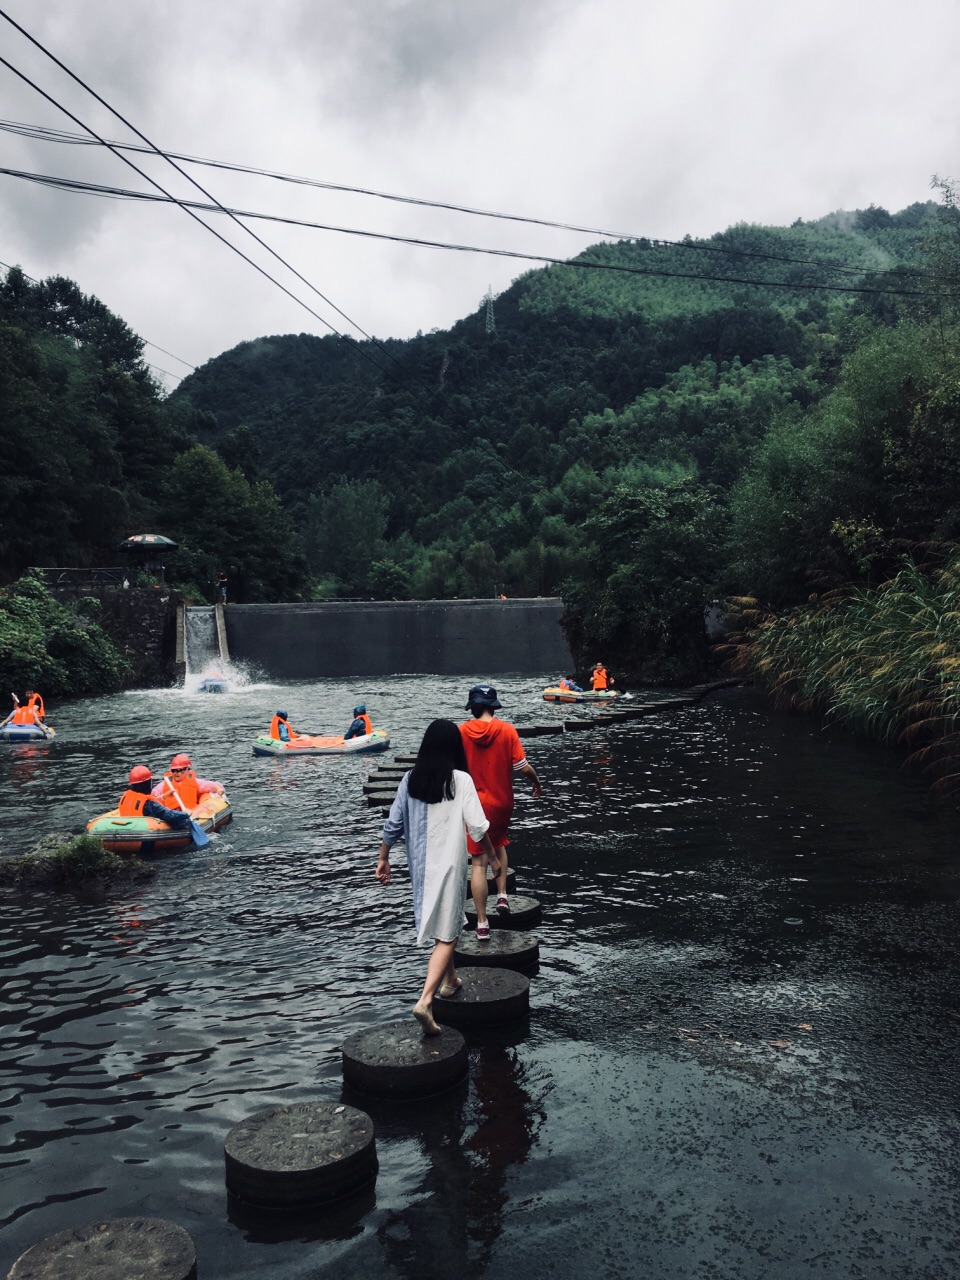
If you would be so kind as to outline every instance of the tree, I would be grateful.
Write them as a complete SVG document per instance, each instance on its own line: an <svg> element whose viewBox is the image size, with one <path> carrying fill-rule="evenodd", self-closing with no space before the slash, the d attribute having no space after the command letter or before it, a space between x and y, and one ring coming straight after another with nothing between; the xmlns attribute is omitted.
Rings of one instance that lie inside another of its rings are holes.
<svg viewBox="0 0 960 1280"><path fill-rule="evenodd" d="M378 481L354 481L341 479L326 493L315 493L309 500L305 536L307 557L312 570L319 575L329 574L337 577L346 595L366 593L368 572L382 542L387 524L387 500Z"/></svg>
<svg viewBox="0 0 960 1280"><path fill-rule="evenodd" d="M720 560L721 514L706 492L692 481L683 480L658 487L633 488L619 485L585 526L589 550L586 576L568 586L566 626L578 664L586 665L599 646L607 660L633 677L680 677L703 669L706 664L705 608Z"/></svg>

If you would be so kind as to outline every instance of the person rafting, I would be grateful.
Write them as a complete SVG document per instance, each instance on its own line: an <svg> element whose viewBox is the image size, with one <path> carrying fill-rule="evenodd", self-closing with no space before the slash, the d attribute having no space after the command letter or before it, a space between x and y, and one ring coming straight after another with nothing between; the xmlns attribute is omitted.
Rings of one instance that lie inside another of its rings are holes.
<svg viewBox="0 0 960 1280"><path fill-rule="evenodd" d="M582 687L575 683L571 677L561 676L558 682L558 688L574 692L583 692Z"/></svg>
<svg viewBox="0 0 960 1280"><path fill-rule="evenodd" d="M372 733L372 722L366 711L366 706L363 702L353 708L354 719L344 736L345 740L368 735Z"/></svg>
<svg viewBox="0 0 960 1280"><path fill-rule="evenodd" d="M32 708L36 713L38 719L41 724L45 721L45 708L43 699L41 695L32 689L26 690L27 706L28 710Z"/></svg>
<svg viewBox="0 0 960 1280"><path fill-rule="evenodd" d="M22 705L15 694L11 694L14 702L14 707L10 714L0 723L0 728L7 725L28 726L37 727L48 737L52 736L52 731L45 726L42 719L42 714L39 710L35 699L39 699L39 704L42 709L42 701L39 696L28 691L27 696L28 701Z"/></svg>
<svg viewBox="0 0 960 1280"><path fill-rule="evenodd" d="M597 662L591 674L591 684L594 692L606 691L608 687L608 682L611 686L614 682L608 676L607 671L601 662Z"/></svg>
<svg viewBox="0 0 960 1280"><path fill-rule="evenodd" d="M181 753L173 757L169 771L165 773L163 779L152 790L152 796L169 810L185 810L189 813L199 805L202 796L211 793L224 794L225 789L221 783L198 778L195 773L189 756Z"/></svg>
<svg viewBox="0 0 960 1280"><path fill-rule="evenodd" d="M463 927L466 889L463 867L467 851L467 835L479 845L492 866L497 867L497 856L488 834L489 825L469 771L461 735L453 722L438 718L425 731L414 768L403 776L384 826L375 875L382 885L391 884L390 849L403 837L412 884L417 944L433 943L422 993L411 1011L426 1035L440 1035L442 1029L433 1018L432 1003L437 989L443 997L453 996L461 985L454 963L455 945Z"/></svg>
<svg viewBox="0 0 960 1280"><path fill-rule="evenodd" d="M188 813L168 807L152 796L151 792L152 780L152 771L146 765L135 765L130 771L128 777L128 788L121 797L118 806L119 816L124 817L151 817L163 822L173 829L178 830L189 828L191 820Z"/></svg>
<svg viewBox="0 0 960 1280"><path fill-rule="evenodd" d="M278 710L271 721L269 736L274 739L286 742L299 736L288 722L288 714L286 710Z"/></svg>
<svg viewBox="0 0 960 1280"><path fill-rule="evenodd" d="M468 766L490 826L489 836L496 852L499 869L496 875L498 893L496 905L498 912L510 911L506 888L508 865L506 849L508 828L514 807L513 779L518 773L530 778L533 798L542 796L542 788L537 773L527 761L516 728L496 718L494 712L502 706L492 685L474 685L469 691L467 707L474 719L459 726ZM489 924L486 919L487 878L486 874L487 856L477 842L468 840L468 849L471 855L471 889L478 915L477 940L489 939Z"/></svg>

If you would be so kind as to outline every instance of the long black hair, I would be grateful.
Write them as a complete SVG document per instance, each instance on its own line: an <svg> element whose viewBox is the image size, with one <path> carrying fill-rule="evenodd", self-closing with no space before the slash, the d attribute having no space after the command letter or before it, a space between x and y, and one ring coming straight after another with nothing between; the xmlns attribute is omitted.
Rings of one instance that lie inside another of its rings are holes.
<svg viewBox="0 0 960 1280"><path fill-rule="evenodd" d="M436 719L427 727L418 753L417 760L409 776L408 791L411 797L432 804L454 797L454 770L468 771L466 757L459 729L451 720Z"/></svg>

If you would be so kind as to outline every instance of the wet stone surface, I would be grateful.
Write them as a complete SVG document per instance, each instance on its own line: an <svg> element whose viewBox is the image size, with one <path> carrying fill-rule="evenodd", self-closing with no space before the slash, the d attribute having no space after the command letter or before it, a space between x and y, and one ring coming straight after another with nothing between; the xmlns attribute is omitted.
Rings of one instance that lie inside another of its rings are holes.
<svg viewBox="0 0 960 1280"><path fill-rule="evenodd" d="M449 1088L463 1080L467 1070L467 1048L462 1036L453 1028L445 1027L440 1035L425 1036L417 1023L412 1018L408 1021L385 1024L357 1032L344 1042L342 1053L343 1080L349 1087L361 1093L382 1097L406 1098L424 1096Z"/></svg>
<svg viewBox="0 0 960 1280"><path fill-rule="evenodd" d="M434 997L433 1012L438 1022L456 1026L491 1026L525 1017L529 1012L530 979L522 974L505 968L473 967L464 969L460 975L461 986L454 996L444 997L438 994Z"/></svg>
<svg viewBox="0 0 960 1280"><path fill-rule="evenodd" d="M494 888L493 894L488 893L487 918L492 929L512 929L522 931L527 930L539 924L542 917L542 907L538 901L530 897L510 894L508 890L509 912L495 907L496 893ZM468 897L465 908L465 913L470 927L475 927L477 920L477 910L472 898Z"/></svg>
<svg viewBox="0 0 960 1280"><path fill-rule="evenodd" d="M456 964L467 966L500 966L524 971L535 966L539 960L539 937L532 933L507 929L494 929L487 940L478 940L474 933L463 933L458 940L455 953Z"/></svg>
<svg viewBox="0 0 960 1280"><path fill-rule="evenodd" d="M196 1252L189 1234L177 1225L160 1219L128 1217L96 1222L61 1232L38 1243L23 1254L9 1271L8 1280L193 1280L196 1275Z"/></svg>
<svg viewBox="0 0 960 1280"><path fill-rule="evenodd" d="M374 1128L369 1116L355 1108L331 1102L317 1102L274 1108L250 1117L231 1130L224 1143L227 1188L246 1203L272 1207L297 1207L345 1195L371 1180L377 1169Z"/></svg>

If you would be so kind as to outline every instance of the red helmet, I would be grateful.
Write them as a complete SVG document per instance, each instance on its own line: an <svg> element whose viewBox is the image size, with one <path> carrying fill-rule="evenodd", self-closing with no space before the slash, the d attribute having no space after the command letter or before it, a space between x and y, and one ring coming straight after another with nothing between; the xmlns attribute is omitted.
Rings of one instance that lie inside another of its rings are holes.
<svg viewBox="0 0 960 1280"><path fill-rule="evenodd" d="M144 782L152 779L152 772L147 766L141 765L136 765L129 772L128 779L131 784Z"/></svg>
<svg viewBox="0 0 960 1280"><path fill-rule="evenodd" d="M181 753L174 756L171 762L171 769L182 768L188 769L192 767L191 761L188 755Z"/></svg>

